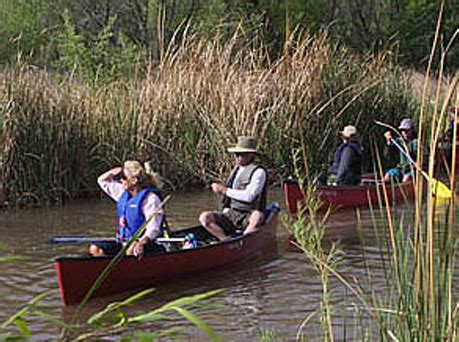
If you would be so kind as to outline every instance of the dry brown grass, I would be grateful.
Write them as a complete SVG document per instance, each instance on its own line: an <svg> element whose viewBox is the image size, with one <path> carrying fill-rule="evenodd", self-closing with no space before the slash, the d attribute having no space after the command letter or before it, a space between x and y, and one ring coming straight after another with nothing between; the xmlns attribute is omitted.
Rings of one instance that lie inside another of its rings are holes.
<svg viewBox="0 0 459 342"><path fill-rule="evenodd" d="M225 148L235 142L237 135L246 134L255 135L260 139L261 157L274 174L286 174L292 170L291 151L300 145L300 134L308 147L308 163L317 169L326 161L329 152L336 142L336 132L346 124L352 123L360 127L366 143L374 130L373 119L393 121L410 111L411 102L405 94L406 84L389 58L384 55L363 59L330 42L326 34L314 36L294 32L285 44L284 54L275 60L271 60L264 45L258 41L248 41L242 31L237 31L231 39L222 42L217 38L205 41L189 37L178 45L171 46L158 65L148 67L146 73L137 72L136 77L88 86L71 79L57 78L51 73L24 66L1 71L0 114L3 118L1 151L3 156L1 172L8 198L15 200L30 196L49 200L84 195L95 190L96 175L134 153L146 155L171 185L182 188L205 183L228 172L233 160Z"/></svg>

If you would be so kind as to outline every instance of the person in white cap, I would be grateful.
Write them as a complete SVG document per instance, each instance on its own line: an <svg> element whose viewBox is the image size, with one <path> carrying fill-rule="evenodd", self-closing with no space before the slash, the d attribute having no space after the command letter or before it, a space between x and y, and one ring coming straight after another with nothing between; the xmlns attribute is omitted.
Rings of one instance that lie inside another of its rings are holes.
<svg viewBox="0 0 459 342"><path fill-rule="evenodd" d="M408 118L404 118L400 123L398 128L402 136L395 139L396 144L393 143L394 140L390 131L385 133L386 142L389 148L385 152L386 156L393 154L398 154L399 158L399 162L395 167L388 170L384 177L384 181L388 182L392 180L399 182L405 182L411 180L413 177L413 169L410 160L405 154L407 153L413 160L417 160L418 141L416 137L417 136L414 122ZM397 145L405 149L404 153L397 148Z"/></svg>
<svg viewBox="0 0 459 342"><path fill-rule="evenodd" d="M236 146L227 149L234 154L236 165L226 183L212 183L211 188L214 193L223 195L223 211L206 211L202 213L199 218L200 223L213 235L221 241L226 239L238 230L242 231L246 234L256 231L264 219L263 211L266 207L267 189L267 173L264 168L255 163L257 151L257 138L249 136L239 136Z"/></svg>
<svg viewBox="0 0 459 342"><path fill-rule="evenodd" d="M339 132L342 139L342 143L334 152L332 165L328 168L327 175L328 173L327 183L335 185L357 185L361 183L362 165L362 148L358 141L357 128L352 125L348 125L340 132Z"/></svg>

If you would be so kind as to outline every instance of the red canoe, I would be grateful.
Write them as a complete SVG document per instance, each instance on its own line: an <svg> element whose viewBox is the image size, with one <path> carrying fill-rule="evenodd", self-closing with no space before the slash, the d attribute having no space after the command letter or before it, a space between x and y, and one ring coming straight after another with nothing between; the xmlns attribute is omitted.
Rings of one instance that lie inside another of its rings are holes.
<svg viewBox="0 0 459 342"><path fill-rule="evenodd" d="M134 257L123 257L116 266L95 292L92 297L118 293L125 291L150 287L164 281L217 268L259 255L271 248L275 248L276 240L276 228L278 220L278 206L274 206L270 212L264 225L256 232L245 235L239 235L223 242L207 243L213 238L200 226L181 230L174 233L172 237L182 237L190 232L194 233L201 246L191 249L181 249L161 254L146 256L140 260ZM111 261L112 257L70 256L56 258L55 263L60 291L64 305L73 305L81 302L92 285L100 274Z"/></svg>
<svg viewBox="0 0 459 342"><path fill-rule="evenodd" d="M378 183L374 176L366 175L361 185L355 186L317 186L317 192L323 203L322 210L331 207L337 209L344 209L369 206L370 204L376 206L380 203L385 203L383 192L383 183ZM414 187L412 182L406 183L392 184L386 184L386 188L388 197L389 204L396 204L414 200ZM283 184L283 188L286 205L291 214L296 214L298 202L305 200L305 196L298 185L297 181L292 179L287 179Z"/></svg>

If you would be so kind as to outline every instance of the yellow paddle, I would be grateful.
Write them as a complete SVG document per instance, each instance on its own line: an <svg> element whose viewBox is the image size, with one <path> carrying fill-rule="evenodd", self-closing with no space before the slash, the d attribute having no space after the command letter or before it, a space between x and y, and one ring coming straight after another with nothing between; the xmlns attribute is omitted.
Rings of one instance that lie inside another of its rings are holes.
<svg viewBox="0 0 459 342"><path fill-rule="evenodd" d="M430 176L423 170L418 165L399 143L394 139L390 138L391 143L399 149L399 150L410 162L428 181L430 185L432 192L436 197L441 198L452 198L452 192L447 185L440 181ZM393 127L387 124L377 121L375 121L376 124L393 129Z"/></svg>

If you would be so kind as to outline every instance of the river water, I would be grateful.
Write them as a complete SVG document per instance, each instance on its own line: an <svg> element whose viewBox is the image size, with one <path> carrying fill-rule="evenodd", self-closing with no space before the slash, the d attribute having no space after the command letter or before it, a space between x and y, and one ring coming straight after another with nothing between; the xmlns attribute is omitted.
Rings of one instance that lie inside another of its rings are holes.
<svg viewBox="0 0 459 342"><path fill-rule="evenodd" d="M129 313L151 310L169 301L183 296L201 293L216 289L223 289L222 293L214 297L210 304L193 310L227 341L248 341L259 340L263 331L282 341L294 340L300 329L309 340L319 340L322 333L318 316L322 294L321 284L313 268L304 255L286 248L288 231L280 225L277 232L278 254L261 259L158 286L155 292L125 311ZM49 291L48 295L41 302L40 309L67 322L74 312L74 308L63 307L60 300L53 260L55 256L84 251L84 246L49 246L44 243L50 236L71 234L97 236L110 236L114 234L114 205L109 200L91 201L69 204L63 207L3 212L0 218L0 255L10 255L21 256L20 260L10 264L0 264L0 322L4 321L22 308L37 295ZM367 279L366 272L371 267L373 290L384 289L384 262L376 242L374 222L379 220L378 213L362 210L358 221L354 211L335 213L328 223L326 240L339 240L344 254L338 270L349 279ZM330 281L333 294L335 333L338 339L359 340L363 333L362 321L354 321L359 315L360 304L340 282L333 277ZM167 205L171 227L183 227L196 224L200 211L217 208L219 200L209 192L174 194ZM32 317L27 320L35 340L59 340L61 331L56 325L40 317ZM119 297L92 300L81 317L86 317ZM181 336L180 340L203 340L203 334L194 328L187 328ZM185 320L178 318L169 321L156 323L152 329L162 329L186 324ZM276 188L270 190L270 199L279 202L283 208L282 190ZM412 208L402 206L396 210L411 212ZM365 238L365 247L360 241L359 236Z"/></svg>

